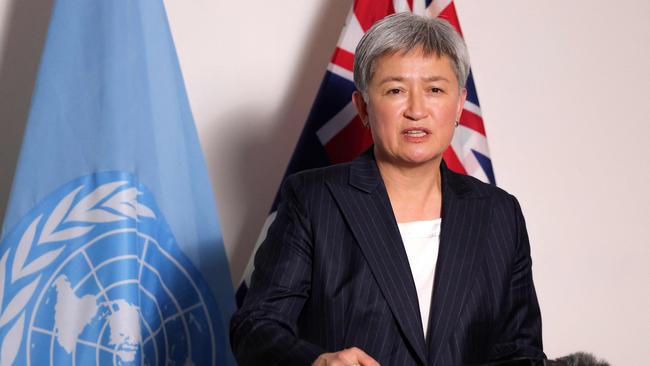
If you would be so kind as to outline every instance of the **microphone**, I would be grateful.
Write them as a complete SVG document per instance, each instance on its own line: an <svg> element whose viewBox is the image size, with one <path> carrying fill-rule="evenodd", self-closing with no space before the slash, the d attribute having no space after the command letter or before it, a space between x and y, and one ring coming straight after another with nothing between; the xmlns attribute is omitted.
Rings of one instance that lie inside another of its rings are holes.
<svg viewBox="0 0 650 366"><path fill-rule="evenodd" d="M576 352L556 359L557 362L563 362L557 365L574 366L611 366L607 361L601 359L597 359L593 354L584 352Z"/></svg>
<svg viewBox="0 0 650 366"><path fill-rule="evenodd" d="M482 364L479 366L611 366L607 361L597 358L592 354L584 352L576 352L553 360L549 360L525 358L520 358L511 360L495 362L486 364Z"/></svg>

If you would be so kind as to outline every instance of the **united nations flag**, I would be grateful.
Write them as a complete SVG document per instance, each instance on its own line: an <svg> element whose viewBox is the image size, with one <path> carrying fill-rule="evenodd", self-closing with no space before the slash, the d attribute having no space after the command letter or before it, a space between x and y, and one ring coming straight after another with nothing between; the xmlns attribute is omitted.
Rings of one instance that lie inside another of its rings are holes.
<svg viewBox="0 0 650 366"><path fill-rule="evenodd" d="M183 83L162 0L56 0L54 6L21 153L6 214L0 249L0 365L234 365L225 329L234 307L233 289L209 181Z"/></svg>

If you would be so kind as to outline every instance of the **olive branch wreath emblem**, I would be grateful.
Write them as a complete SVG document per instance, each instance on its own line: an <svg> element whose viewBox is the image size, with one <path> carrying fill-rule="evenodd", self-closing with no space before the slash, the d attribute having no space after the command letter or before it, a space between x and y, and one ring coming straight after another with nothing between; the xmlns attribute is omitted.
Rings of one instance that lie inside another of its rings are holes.
<svg viewBox="0 0 650 366"><path fill-rule="evenodd" d="M79 238L87 234L99 224L130 220L138 220L139 217L156 218L154 211L137 200L142 193L135 187L125 187L132 184L128 181L117 181L100 185L89 193L77 198L78 193L84 188L82 184L66 195L46 217L42 214L36 217L23 233L15 249L12 264L7 265L13 246L8 249L0 259L0 330L17 318L5 335L0 344L0 365L11 365L18 354L22 341L25 324L25 307L33 297L42 279L41 272L53 263L61 254L66 246L63 242ZM8 305L1 307L5 302L5 290L11 286L15 287L16 282L29 277L33 279L19 289L11 299L6 299ZM28 262L32 249L54 247ZM37 233L40 222L44 222L39 236Z"/></svg>

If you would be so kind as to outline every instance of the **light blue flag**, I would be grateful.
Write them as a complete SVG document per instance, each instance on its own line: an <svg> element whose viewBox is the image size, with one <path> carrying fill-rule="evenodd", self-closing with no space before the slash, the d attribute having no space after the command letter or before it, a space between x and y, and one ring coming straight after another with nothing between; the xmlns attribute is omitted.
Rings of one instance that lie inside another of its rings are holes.
<svg viewBox="0 0 650 366"><path fill-rule="evenodd" d="M234 365L227 336L228 321L234 309L233 289L210 185L162 1L158 0L56 0L1 238L0 261L0 365Z"/></svg>

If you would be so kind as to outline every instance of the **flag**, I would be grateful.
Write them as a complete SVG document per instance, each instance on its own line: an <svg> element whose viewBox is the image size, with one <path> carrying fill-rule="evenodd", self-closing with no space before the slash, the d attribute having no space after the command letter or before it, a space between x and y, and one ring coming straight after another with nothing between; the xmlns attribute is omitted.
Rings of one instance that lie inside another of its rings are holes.
<svg viewBox="0 0 650 366"><path fill-rule="evenodd" d="M3 227L0 254L0 365L182 364L207 365L234 365L227 335L228 320L235 308L234 294L213 197L162 0L88 0L84 1L55 0L21 152Z"/></svg>
<svg viewBox="0 0 650 366"><path fill-rule="evenodd" d="M355 87L353 80L353 70L354 52L359 41L366 31L377 21L392 13L407 11L420 15L445 19L462 35L453 0L355 0L352 6L315 100L284 177L303 170L349 161L355 158L372 145L372 138L369 130L364 127L351 101L351 97ZM444 152L443 157L449 168L460 173L471 175L486 182L495 183L487 142L486 135L471 70L466 84L467 98L451 146ZM249 261L237 292L237 301L240 306L246 293L253 269L253 254ZM268 228L274 219L277 206L281 197L278 191L272 206L271 211L261 231L254 250L255 252L265 237Z"/></svg>

